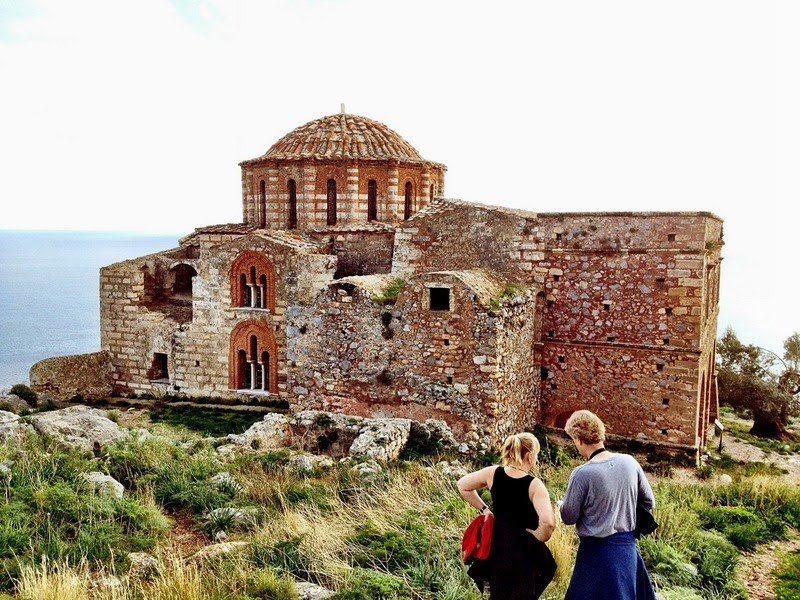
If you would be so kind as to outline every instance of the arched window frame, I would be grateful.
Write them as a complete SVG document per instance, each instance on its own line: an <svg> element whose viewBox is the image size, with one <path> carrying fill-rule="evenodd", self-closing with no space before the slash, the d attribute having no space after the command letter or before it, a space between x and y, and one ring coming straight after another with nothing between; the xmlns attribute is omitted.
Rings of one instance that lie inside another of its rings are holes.
<svg viewBox="0 0 800 600"><path fill-rule="evenodd" d="M264 179L260 179L259 184L259 215L258 213L259 227L262 228L266 228L266 183Z"/></svg>
<svg viewBox="0 0 800 600"><path fill-rule="evenodd" d="M230 272L231 292L231 305L235 308L266 309L274 312L275 304L277 275L274 265L264 255L254 251L246 251L239 255L232 264Z"/></svg>
<svg viewBox="0 0 800 600"><path fill-rule="evenodd" d="M378 220L377 203L377 181L374 179L368 179L368 192L367 221L374 221Z"/></svg>
<svg viewBox="0 0 800 600"><path fill-rule="evenodd" d="M288 203L288 229L296 229L298 224L297 211L297 185L295 179L289 179L287 183Z"/></svg>
<svg viewBox="0 0 800 600"><path fill-rule="evenodd" d="M337 221L337 184L335 178L329 178L326 183L327 203L327 226L336 225Z"/></svg>
<svg viewBox="0 0 800 600"><path fill-rule="evenodd" d="M413 210L414 186L413 182L407 180L404 187L404 220L409 219L412 214Z"/></svg>
<svg viewBox="0 0 800 600"><path fill-rule="evenodd" d="M264 392L277 393L277 347L274 334L268 326L262 321L249 320L237 324L231 333L230 340L229 363L229 389L244 392ZM265 354L268 360L264 361Z"/></svg>

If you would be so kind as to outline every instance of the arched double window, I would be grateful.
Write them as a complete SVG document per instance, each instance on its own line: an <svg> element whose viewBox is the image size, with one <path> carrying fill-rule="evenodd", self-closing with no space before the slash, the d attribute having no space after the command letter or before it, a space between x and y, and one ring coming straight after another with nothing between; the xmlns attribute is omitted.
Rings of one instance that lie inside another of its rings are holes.
<svg viewBox="0 0 800 600"><path fill-rule="evenodd" d="M327 179L327 225L335 225L337 221L337 194L336 179Z"/></svg>
<svg viewBox="0 0 800 600"><path fill-rule="evenodd" d="M372 221L377 220L377 181L371 178L368 182L368 221Z"/></svg>
<svg viewBox="0 0 800 600"><path fill-rule="evenodd" d="M262 321L247 321L238 324L231 334L230 348L229 387L236 390L244 391L277 392L277 376L276 345L274 334Z"/></svg>
<svg viewBox="0 0 800 600"><path fill-rule="evenodd" d="M288 229L297 229L297 190L296 181L293 179L289 179L287 186L288 196Z"/></svg>
<svg viewBox="0 0 800 600"><path fill-rule="evenodd" d="M242 254L233 262L230 273L232 306L242 308L268 309L273 310L275 306L275 294L276 274L274 266L264 255L250 250Z"/></svg>
<svg viewBox="0 0 800 600"><path fill-rule="evenodd" d="M266 228L266 185L264 180L262 179L259 184L259 209L258 220L260 228Z"/></svg>
<svg viewBox="0 0 800 600"><path fill-rule="evenodd" d="M405 185L404 212L404 219L409 219L412 213L413 191L413 185L409 180Z"/></svg>

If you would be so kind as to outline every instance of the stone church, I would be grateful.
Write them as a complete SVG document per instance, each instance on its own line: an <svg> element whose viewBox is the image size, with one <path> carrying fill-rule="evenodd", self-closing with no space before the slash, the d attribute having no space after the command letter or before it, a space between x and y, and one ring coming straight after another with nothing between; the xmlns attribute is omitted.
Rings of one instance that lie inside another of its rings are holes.
<svg viewBox="0 0 800 600"><path fill-rule="evenodd" d="M457 433L497 440L507 433L536 425L562 426L573 410L588 407L603 418L611 433L678 450L696 451L717 413L715 355L722 234L722 219L708 212L537 212L445 199L445 165L428 160L386 124L345 113L319 118L289 132L261 156L242 162L242 223L202 226L179 240L178 247L103 267L100 272L101 352L72 359L64 370L104 373L114 394L179 397L239 403L285 403L295 410L313 408L360 415L444 419ZM49 359L32 367L33 387L65 392L69 375Z"/></svg>

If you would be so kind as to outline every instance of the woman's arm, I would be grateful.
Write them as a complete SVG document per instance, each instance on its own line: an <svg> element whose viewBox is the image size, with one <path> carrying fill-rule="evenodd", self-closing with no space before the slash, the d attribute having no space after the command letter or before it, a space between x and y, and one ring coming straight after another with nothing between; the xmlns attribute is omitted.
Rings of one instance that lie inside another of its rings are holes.
<svg viewBox="0 0 800 600"><path fill-rule="evenodd" d="M653 510L655 506L655 499L653 491L645 474L642 468L637 462L638 494L643 506L648 510Z"/></svg>
<svg viewBox="0 0 800 600"><path fill-rule="evenodd" d="M560 512L563 523L570 525L575 524L579 520L581 511L585 496L585 490L580 478L576 477L578 468L571 473L563 501L560 508Z"/></svg>
<svg viewBox="0 0 800 600"><path fill-rule="evenodd" d="M457 485L460 494L468 503L479 511L487 506L480 497L476 490L486 487L489 487L493 471L497 467L488 467L468 474L458 480Z"/></svg>
<svg viewBox="0 0 800 600"><path fill-rule="evenodd" d="M529 492L531 501L539 517L539 524L536 530L526 529L540 541L545 542L549 540L555 528L555 517L548 491L542 482L538 479L534 479L530 487Z"/></svg>

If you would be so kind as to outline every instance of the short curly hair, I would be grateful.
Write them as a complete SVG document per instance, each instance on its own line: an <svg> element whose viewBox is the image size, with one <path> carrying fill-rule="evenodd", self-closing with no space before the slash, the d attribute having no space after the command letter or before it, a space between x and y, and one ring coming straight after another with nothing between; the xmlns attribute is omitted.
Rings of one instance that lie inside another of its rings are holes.
<svg viewBox="0 0 800 600"><path fill-rule="evenodd" d="M571 415L567 421L564 428L567 434L572 438L589 445L604 442L605 438L605 427L601 419L589 410L578 410Z"/></svg>

